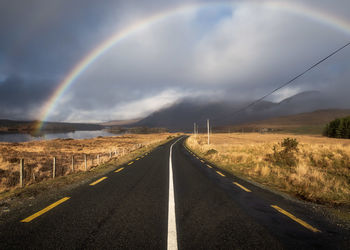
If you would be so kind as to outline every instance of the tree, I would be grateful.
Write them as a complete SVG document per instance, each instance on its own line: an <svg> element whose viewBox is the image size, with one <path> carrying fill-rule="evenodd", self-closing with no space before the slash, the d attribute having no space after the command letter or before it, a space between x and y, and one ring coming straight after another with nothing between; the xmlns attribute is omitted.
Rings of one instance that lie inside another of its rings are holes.
<svg viewBox="0 0 350 250"><path fill-rule="evenodd" d="M336 138L345 138L350 139L350 116L347 117L335 119L325 126L323 133L324 136Z"/></svg>
<svg viewBox="0 0 350 250"><path fill-rule="evenodd" d="M350 139L350 118L346 119L345 118L344 127L344 138Z"/></svg>

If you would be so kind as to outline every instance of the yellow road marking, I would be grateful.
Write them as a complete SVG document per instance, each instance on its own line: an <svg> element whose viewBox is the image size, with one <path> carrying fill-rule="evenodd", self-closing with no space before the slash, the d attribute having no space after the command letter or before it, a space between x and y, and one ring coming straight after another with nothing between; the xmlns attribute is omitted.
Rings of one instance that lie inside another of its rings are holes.
<svg viewBox="0 0 350 250"><path fill-rule="evenodd" d="M62 203L68 200L69 199L71 198L69 197L65 197L61 199L50 205L36 213L20 221L23 222L29 222L36 218L52 209Z"/></svg>
<svg viewBox="0 0 350 250"><path fill-rule="evenodd" d="M203 163L205 162L203 160L199 160Z"/></svg>
<svg viewBox="0 0 350 250"><path fill-rule="evenodd" d="M242 189L247 192L251 192L252 191L246 188L240 184L236 182L233 182L233 184L234 184Z"/></svg>
<svg viewBox="0 0 350 250"><path fill-rule="evenodd" d="M198 159L199 159L199 157L195 157Z"/></svg>
<svg viewBox="0 0 350 250"><path fill-rule="evenodd" d="M298 218L286 211L276 205L271 205L271 207L295 221L306 228L314 232L322 232L316 228L313 227L306 222Z"/></svg>
<svg viewBox="0 0 350 250"><path fill-rule="evenodd" d="M207 164L205 165L209 168L211 168L213 167Z"/></svg>
<svg viewBox="0 0 350 250"><path fill-rule="evenodd" d="M136 160L140 160L140 158L136 158L135 160L138 161Z"/></svg>
<svg viewBox="0 0 350 250"><path fill-rule="evenodd" d="M130 165L134 163L133 161L129 163L127 164Z"/></svg>
<svg viewBox="0 0 350 250"><path fill-rule="evenodd" d="M116 173L117 173L123 170L125 168L123 167L121 168L120 168L114 171Z"/></svg>
<svg viewBox="0 0 350 250"><path fill-rule="evenodd" d="M106 179L107 179L107 177L103 177L99 179L94 182L89 184L91 186L93 186Z"/></svg>
<svg viewBox="0 0 350 250"><path fill-rule="evenodd" d="M224 177L226 176L219 171L216 171L220 176Z"/></svg>

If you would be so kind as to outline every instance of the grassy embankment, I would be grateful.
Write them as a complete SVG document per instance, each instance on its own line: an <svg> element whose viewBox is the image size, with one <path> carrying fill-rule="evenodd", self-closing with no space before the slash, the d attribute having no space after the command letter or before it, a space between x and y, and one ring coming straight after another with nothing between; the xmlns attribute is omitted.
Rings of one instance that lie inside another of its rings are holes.
<svg viewBox="0 0 350 250"><path fill-rule="evenodd" d="M129 135L78 140L66 139L61 139L20 143L0 143L0 200L13 195L32 195L44 191L48 189L57 188L100 175L138 156L147 152L164 143L174 136L167 133L161 134L137 135ZM19 188L19 161L22 157L24 160L25 180L24 178L25 188ZM53 157L56 157L56 178L52 180L52 173ZM85 153L87 157L87 165L88 171L85 171L85 164L84 157ZM74 172L72 169L72 156L74 156Z"/></svg>
<svg viewBox="0 0 350 250"><path fill-rule="evenodd" d="M321 204L350 206L350 140L334 139L317 136L282 134L266 134L250 133L244 134L234 133L232 134L213 134L211 137L211 144L207 146L207 137L204 135L192 136L186 140L187 146L197 154L221 168L238 176L246 178L265 185L274 189L285 192L303 199ZM283 145L280 144L284 139L289 138L295 138L299 143L296 150L291 150L289 153L285 154Z"/></svg>

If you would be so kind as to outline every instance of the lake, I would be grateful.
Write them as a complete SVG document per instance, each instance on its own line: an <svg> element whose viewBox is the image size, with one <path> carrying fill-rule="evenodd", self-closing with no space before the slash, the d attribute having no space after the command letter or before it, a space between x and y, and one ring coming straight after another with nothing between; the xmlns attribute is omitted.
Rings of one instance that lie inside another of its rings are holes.
<svg viewBox="0 0 350 250"><path fill-rule="evenodd" d="M60 133L50 133L44 134L40 136L33 136L29 134L13 133L0 133L0 142L24 142L33 141L48 140L60 138L61 139L69 138L76 139L85 139L94 138L100 136L104 137L107 136L116 136L116 134L111 133L104 130L98 130L96 131L79 131Z"/></svg>

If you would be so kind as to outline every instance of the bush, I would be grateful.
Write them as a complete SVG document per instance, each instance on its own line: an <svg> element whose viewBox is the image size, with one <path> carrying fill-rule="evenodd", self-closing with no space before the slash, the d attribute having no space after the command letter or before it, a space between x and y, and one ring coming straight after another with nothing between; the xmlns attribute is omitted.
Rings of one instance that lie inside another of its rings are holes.
<svg viewBox="0 0 350 250"><path fill-rule="evenodd" d="M291 167L296 166L297 162L297 158L296 158L294 153L298 152L298 141L294 138L285 138L282 142L277 144L273 146L273 154L267 154L265 158L265 160L270 162L281 167Z"/></svg>
<svg viewBox="0 0 350 250"><path fill-rule="evenodd" d="M338 118L332 121L328 124L326 126L324 129L323 134L324 136L336 138L343 138L350 139L350 116L342 118Z"/></svg>
<svg viewBox="0 0 350 250"><path fill-rule="evenodd" d="M218 153L218 151L214 149L212 149L208 150L205 154L206 156Z"/></svg>
<svg viewBox="0 0 350 250"><path fill-rule="evenodd" d="M295 139L291 138L285 138L281 144L281 145L284 149L282 150L286 152L291 152L293 151L298 152L298 141L294 138Z"/></svg>

